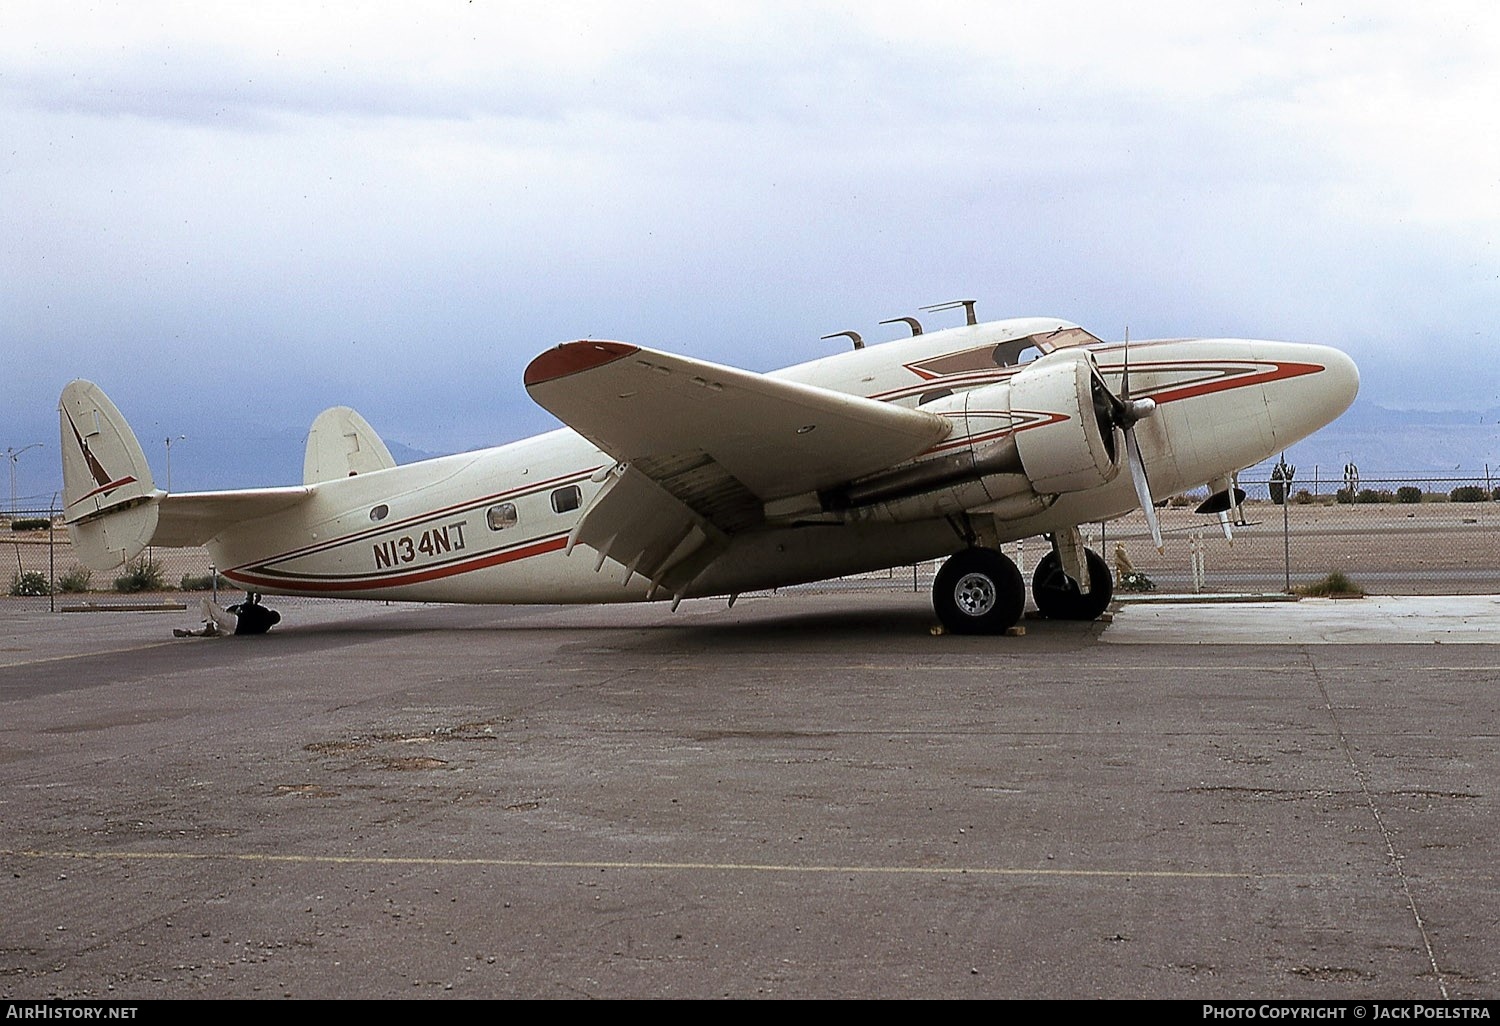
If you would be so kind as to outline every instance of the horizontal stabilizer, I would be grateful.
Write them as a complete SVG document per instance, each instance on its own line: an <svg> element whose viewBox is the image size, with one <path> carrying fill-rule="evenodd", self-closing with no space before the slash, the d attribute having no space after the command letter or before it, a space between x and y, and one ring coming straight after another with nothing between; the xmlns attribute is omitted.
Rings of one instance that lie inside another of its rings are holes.
<svg viewBox="0 0 1500 1026"><path fill-rule="evenodd" d="M164 496L159 502L160 520L151 544L168 547L191 547L205 544L230 526L276 513L295 505L313 494L313 488L307 485L240 490L173 494Z"/></svg>

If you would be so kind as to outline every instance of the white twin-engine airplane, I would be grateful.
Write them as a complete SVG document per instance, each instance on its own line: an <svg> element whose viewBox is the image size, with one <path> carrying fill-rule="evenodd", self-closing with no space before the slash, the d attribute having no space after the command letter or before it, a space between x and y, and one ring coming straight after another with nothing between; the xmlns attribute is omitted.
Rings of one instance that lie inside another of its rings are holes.
<svg viewBox="0 0 1500 1026"><path fill-rule="evenodd" d="M948 557L934 582L933 602L941 622L954 633L1001 633L1025 612L1026 584L1000 544L1045 533L1053 546L1037 567L1032 587L1039 612L1055 618L1094 619L1112 598L1111 573L1101 556L1084 548L1077 525L1144 509L1160 548L1152 500L1206 484L1211 494L1199 511L1226 516L1243 498L1230 477L1329 423L1353 402L1359 382L1354 362L1331 347L1270 341L1206 339L1105 343L1071 323L1045 317L976 324L968 301L968 325L926 333L910 318L912 337L866 348L854 332L855 349L766 375L616 342L587 340L565 343L534 358L523 375L528 393L568 428L498 447L399 466L365 420L346 406L324 411L309 430L302 486L176 494L155 489L144 453L117 409L96 384L74 380L60 398L66 524L82 560L101 571L154 546L206 546L222 575L251 592L356 598L481 603L593 603L728 595Z"/></svg>

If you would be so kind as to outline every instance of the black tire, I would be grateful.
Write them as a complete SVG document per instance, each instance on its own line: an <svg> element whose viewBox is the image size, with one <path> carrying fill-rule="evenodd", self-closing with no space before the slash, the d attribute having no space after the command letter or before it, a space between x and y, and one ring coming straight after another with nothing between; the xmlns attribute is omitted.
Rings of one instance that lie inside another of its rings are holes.
<svg viewBox="0 0 1500 1026"><path fill-rule="evenodd" d="M956 553L947 560L937 574L933 587L933 604L940 621L949 632L961 634L997 634L1006 631L1020 620L1025 608L1025 583L1015 563L1002 553L987 548L972 548Z"/></svg>
<svg viewBox="0 0 1500 1026"><path fill-rule="evenodd" d="M1092 550L1086 549L1085 553L1090 579L1090 589L1086 592L1081 591L1077 584L1063 572L1060 559L1055 551L1049 553L1039 562L1033 577L1033 597L1040 615L1051 619L1081 621L1096 620L1107 608L1113 596L1113 578L1108 566L1102 557Z"/></svg>

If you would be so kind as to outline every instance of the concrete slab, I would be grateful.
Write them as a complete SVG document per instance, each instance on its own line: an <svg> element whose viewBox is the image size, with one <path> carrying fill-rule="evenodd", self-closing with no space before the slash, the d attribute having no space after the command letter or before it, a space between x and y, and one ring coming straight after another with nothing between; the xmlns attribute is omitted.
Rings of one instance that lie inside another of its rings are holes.
<svg viewBox="0 0 1500 1026"><path fill-rule="evenodd" d="M838 593L641 607L491 608L279 603L285 622L265 638L170 639L179 617L145 613L25 617L5 624L0 684L0 998L390 997L1214 998L1500 998L1500 703L1495 648L1478 645L1102 645L1100 625L1029 621L1021 638L935 637L926 596Z"/></svg>
<svg viewBox="0 0 1500 1026"><path fill-rule="evenodd" d="M1500 596L1373 596L1360 599L1302 599L1297 602L1241 602L1226 606L1187 601L1124 604L1104 633L1103 641L1114 644L1232 644L1243 645L1336 644L1363 645L1500 644Z"/></svg>

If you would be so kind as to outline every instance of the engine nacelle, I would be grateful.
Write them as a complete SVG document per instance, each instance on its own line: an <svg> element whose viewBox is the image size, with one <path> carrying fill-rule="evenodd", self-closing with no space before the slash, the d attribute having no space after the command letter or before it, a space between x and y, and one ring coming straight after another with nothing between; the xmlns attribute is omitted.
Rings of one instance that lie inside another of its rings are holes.
<svg viewBox="0 0 1500 1026"><path fill-rule="evenodd" d="M814 505L767 505L768 515L789 519L815 513L834 513L845 519L904 521L930 519L966 510L985 510L1003 501L1011 509L1041 512L1060 493L1081 491L1107 484L1119 473L1122 445L1118 445L1113 411L1115 404L1089 353L1075 349L1056 352L1035 360L1008 380L932 401L923 408L961 423L970 440L969 446L915 461L818 494Z"/></svg>
<svg viewBox="0 0 1500 1026"><path fill-rule="evenodd" d="M1039 358L1009 380L1009 409L1015 429L1014 439L1024 471L1037 494L1050 494L1081 491L1107 484L1120 470L1120 457L1109 409L1109 395L1089 353L1077 350L1063 350Z"/></svg>

